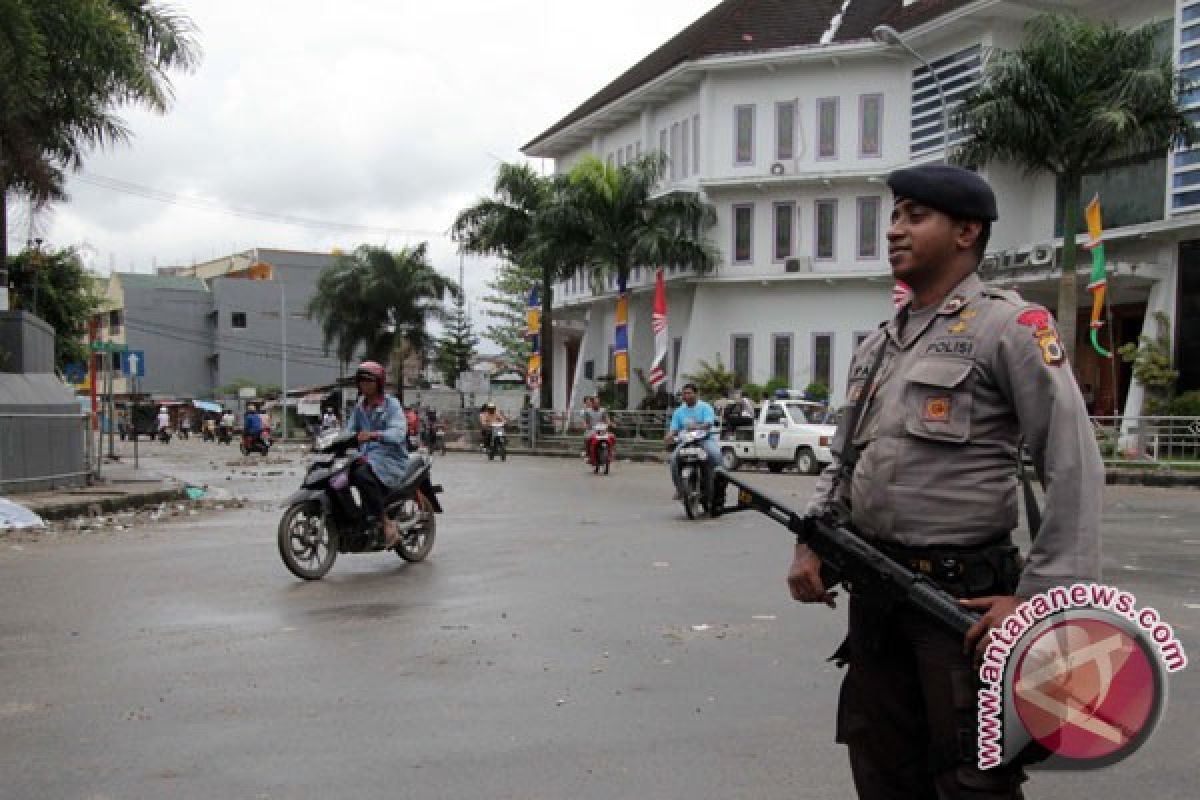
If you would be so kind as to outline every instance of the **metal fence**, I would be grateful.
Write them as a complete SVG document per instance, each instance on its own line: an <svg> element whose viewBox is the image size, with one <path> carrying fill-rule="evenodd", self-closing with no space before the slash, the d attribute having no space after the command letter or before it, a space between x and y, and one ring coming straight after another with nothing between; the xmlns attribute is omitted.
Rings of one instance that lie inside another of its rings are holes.
<svg viewBox="0 0 1200 800"><path fill-rule="evenodd" d="M1093 425L1101 452L1106 461L1135 461L1168 464L1200 464L1200 417L1112 417L1092 417Z"/></svg>

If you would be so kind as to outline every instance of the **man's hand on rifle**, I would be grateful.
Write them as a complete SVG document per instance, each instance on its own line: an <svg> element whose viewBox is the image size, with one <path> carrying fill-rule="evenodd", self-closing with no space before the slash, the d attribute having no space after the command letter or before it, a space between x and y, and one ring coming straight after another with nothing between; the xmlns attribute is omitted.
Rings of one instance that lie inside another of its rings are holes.
<svg viewBox="0 0 1200 800"><path fill-rule="evenodd" d="M982 613L981 618L965 634L963 650L964 654L969 654L973 649L977 659L981 659L990 641L990 630L1002 625L1004 620L1013 613L1020 604L1024 602L1024 598L1013 596L990 596L986 597L960 600L962 606Z"/></svg>
<svg viewBox="0 0 1200 800"><path fill-rule="evenodd" d="M796 601L807 603L824 603L832 608L836 607L836 592L827 590L820 575L821 561L807 545L798 542L795 546L794 557L787 579L791 594Z"/></svg>

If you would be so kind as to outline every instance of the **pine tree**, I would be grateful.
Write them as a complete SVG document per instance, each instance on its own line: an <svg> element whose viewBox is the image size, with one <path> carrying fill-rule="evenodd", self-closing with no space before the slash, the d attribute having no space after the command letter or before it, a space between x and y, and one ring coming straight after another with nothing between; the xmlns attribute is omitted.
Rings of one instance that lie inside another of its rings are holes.
<svg viewBox="0 0 1200 800"><path fill-rule="evenodd" d="M450 313L445 332L438 341L437 347L436 364L447 384L456 386L460 374L469 370L471 361L476 353L479 342L478 337L474 334L470 318L466 310L464 298L461 293L456 300L454 310Z"/></svg>
<svg viewBox="0 0 1200 800"><path fill-rule="evenodd" d="M486 284L491 293L483 298L484 303L491 307L484 312L493 321L485 328L484 335L498 346L515 371L525 376L530 350L527 334L527 303L531 291L539 282L539 270L505 262L496 269L496 278Z"/></svg>

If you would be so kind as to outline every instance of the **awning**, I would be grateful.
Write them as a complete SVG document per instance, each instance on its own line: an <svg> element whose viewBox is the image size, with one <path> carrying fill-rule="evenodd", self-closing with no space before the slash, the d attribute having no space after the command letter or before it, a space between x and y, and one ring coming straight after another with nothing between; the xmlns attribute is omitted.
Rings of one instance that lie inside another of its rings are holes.
<svg viewBox="0 0 1200 800"><path fill-rule="evenodd" d="M217 403L209 401L193 400L192 402L193 406L200 410L208 412L219 413L223 410L221 405Z"/></svg>

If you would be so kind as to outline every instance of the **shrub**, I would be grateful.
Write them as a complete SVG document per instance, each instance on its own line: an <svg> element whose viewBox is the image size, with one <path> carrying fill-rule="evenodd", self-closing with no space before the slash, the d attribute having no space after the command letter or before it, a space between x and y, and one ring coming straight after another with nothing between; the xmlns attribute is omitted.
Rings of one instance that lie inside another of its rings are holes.
<svg viewBox="0 0 1200 800"><path fill-rule="evenodd" d="M811 382L805 389L805 396L809 399L816 402L827 402L830 395L830 390L828 386L821 382Z"/></svg>

